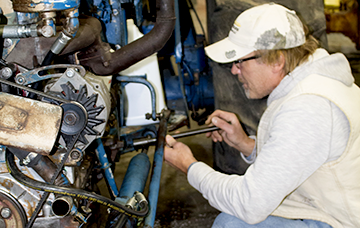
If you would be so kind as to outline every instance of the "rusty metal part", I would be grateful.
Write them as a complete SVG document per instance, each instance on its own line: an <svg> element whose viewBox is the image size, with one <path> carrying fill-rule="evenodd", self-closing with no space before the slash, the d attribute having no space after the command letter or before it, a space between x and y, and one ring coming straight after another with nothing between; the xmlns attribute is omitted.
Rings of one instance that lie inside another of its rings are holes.
<svg viewBox="0 0 360 228"><path fill-rule="evenodd" d="M160 120L157 138L155 153L154 152L153 166L151 180L149 186L149 191L148 196L150 208L150 212L145 219L144 223L144 227L153 227L154 224L158 199L160 184L161 174L162 170L162 166L164 159L164 153L165 139L167 132L167 125L171 112L170 110L162 110L163 115Z"/></svg>
<svg viewBox="0 0 360 228"><path fill-rule="evenodd" d="M47 183L54 184L58 177L62 172L64 165L67 159L77 140L79 136L79 134L76 135L72 136L72 138L68 144L66 145L67 147L66 152L60 163L56 168L55 172L53 173L52 174L51 180ZM41 208L44 206L45 202L48 198L50 194L49 192L44 192L34 211L25 227L28 228L32 227L33 223L34 225L35 220L40 212Z"/></svg>
<svg viewBox="0 0 360 228"><path fill-rule="evenodd" d="M10 195L14 197L22 206L27 218L30 218L34 211L36 207L37 203L41 198L42 192L29 188L21 184L12 177L7 170L5 163L0 163L0 191ZM72 223L65 222L66 220L74 221L73 216L63 218L55 217L51 214L51 208L50 204L45 204L42 208L41 212L37 218L34 227L41 225L41 227L78 227L80 223L76 222L77 226L71 225ZM17 165L25 175L31 178L36 179L40 177L33 169L26 166L21 166ZM46 179L50 178L50 171L57 167L50 168L50 169L39 166L39 167L45 175L47 175ZM4 160L5 154L5 150L2 152L0 152L0 159ZM17 227L15 226L6 226L9 227L21 228L25 227L25 223ZM51 203L54 199L54 195L51 195L48 200ZM62 184L57 179L54 183ZM37 179L43 181L43 179ZM65 223L63 225L63 220Z"/></svg>
<svg viewBox="0 0 360 228"><path fill-rule="evenodd" d="M41 0L43 1L35 0L12 0L13 7L14 11L21 12L29 13L30 12L47 12L56 11L67 10L75 7L80 4L78 0L67 0L66 3L68 3L64 5L65 1L57 1Z"/></svg>
<svg viewBox="0 0 360 228"><path fill-rule="evenodd" d="M13 49L6 58L7 62L15 62L31 70L34 66L32 58L29 58L29 56L35 56L38 62L42 62L45 56L57 38L57 36L49 38L43 37L30 38L24 39L20 39L17 44L17 48ZM75 37L71 39L60 55L66 55L70 53L74 53L91 45L95 42L97 38L101 31L101 24L99 20L93 17L86 17L82 15L79 19L80 25L79 29ZM60 30L58 30L58 34L60 34Z"/></svg>
<svg viewBox="0 0 360 228"><path fill-rule="evenodd" d="M171 36L175 25L176 16L175 18L174 2L171 0L157 0L156 3L158 9L157 13L156 24L152 30L141 38L123 47L112 53L110 53L110 49L105 46L101 41L99 36L97 42L95 42L93 48L91 48L86 52L81 52L76 55L81 65L90 67L95 74L100 75L113 75L160 50Z"/></svg>
<svg viewBox="0 0 360 228"><path fill-rule="evenodd" d="M27 187L22 185L11 177L11 175L7 172L3 172L0 176L0 192L11 195L18 200L18 202L22 205L23 209L24 210L27 217L30 217L34 210L37 202L40 198L41 194L42 193L35 190L28 188ZM33 176L32 174L27 167L21 167L23 172L24 172L28 175ZM49 206L49 213L51 208ZM2 165L6 166L6 164ZM21 228L25 227L21 226ZM4 168L6 169L6 167L3 167ZM47 210L42 210L45 211Z"/></svg>
<svg viewBox="0 0 360 228"><path fill-rule="evenodd" d="M75 178L76 176L73 186L75 187L73 188L83 189L89 187L88 184L90 184L86 181L89 179L89 175L90 176L95 163L94 162L91 156L85 154L83 160L80 165L75 167Z"/></svg>
<svg viewBox="0 0 360 228"><path fill-rule="evenodd" d="M25 226L26 222L26 215L22 206L21 205L14 197L7 193L0 191L0 216L1 214L0 221L0 227L4 227L21 228Z"/></svg>
<svg viewBox="0 0 360 228"><path fill-rule="evenodd" d="M172 137L176 139L179 138L191 136L204 133L220 130L221 129L215 126L213 126L211 127L203 128L192 130L187 131L175 134L171 134ZM134 147L137 146L151 144L155 143L157 140L156 138L153 138L149 139L137 139L133 141L133 145Z"/></svg>
<svg viewBox="0 0 360 228"><path fill-rule="evenodd" d="M30 99L16 96L4 93L0 93L0 144L11 147L13 147L46 155L50 153L57 137L61 123L62 115L62 108L58 106Z"/></svg>
<svg viewBox="0 0 360 228"><path fill-rule="evenodd" d="M50 182L53 176L56 171L57 167L57 165L52 162L49 157L46 156L42 156L40 160L35 164L31 166L46 182ZM69 181L65 175L60 175L56 178L54 183L58 186L70 186Z"/></svg>

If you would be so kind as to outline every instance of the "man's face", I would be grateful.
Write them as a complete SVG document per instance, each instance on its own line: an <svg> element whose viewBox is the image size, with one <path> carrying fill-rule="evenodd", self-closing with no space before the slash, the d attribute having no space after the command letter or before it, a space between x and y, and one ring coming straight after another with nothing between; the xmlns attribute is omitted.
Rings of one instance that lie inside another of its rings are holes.
<svg viewBox="0 0 360 228"><path fill-rule="evenodd" d="M239 80L243 85L246 95L250 99L260 99L270 94L276 87L279 84L283 77L282 71L280 71L276 68L262 63L260 59L250 59L252 60L245 61L241 63L233 64L231 71L232 74L237 75ZM253 52L240 59L245 59L257 55Z"/></svg>

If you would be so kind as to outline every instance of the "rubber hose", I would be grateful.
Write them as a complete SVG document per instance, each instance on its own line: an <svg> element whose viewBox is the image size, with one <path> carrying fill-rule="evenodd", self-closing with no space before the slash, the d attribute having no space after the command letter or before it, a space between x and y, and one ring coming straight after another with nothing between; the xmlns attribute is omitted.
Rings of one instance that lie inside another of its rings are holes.
<svg viewBox="0 0 360 228"><path fill-rule="evenodd" d="M10 152L6 151L6 162L7 168L10 174L14 178L19 182L24 185L31 188L42 191L63 195L85 199L98 203L111 208L130 217L137 218L145 217L149 210L148 205L143 209L139 211L136 211L129 208L103 196L85 191L86 190L70 188L62 186L58 186L49 184L32 179L23 174L18 168L15 162L14 155Z"/></svg>

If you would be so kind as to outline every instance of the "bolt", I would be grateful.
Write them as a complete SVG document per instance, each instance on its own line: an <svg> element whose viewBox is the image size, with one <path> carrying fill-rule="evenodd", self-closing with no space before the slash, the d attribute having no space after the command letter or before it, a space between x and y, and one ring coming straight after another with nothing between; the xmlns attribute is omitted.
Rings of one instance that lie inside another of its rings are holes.
<svg viewBox="0 0 360 228"><path fill-rule="evenodd" d="M31 161L30 157L26 156L28 157L25 157L22 161L22 162L25 166L29 164Z"/></svg>
<svg viewBox="0 0 360 228"><path fill-rule="evenodd" d="M64 122L67 124L72 126L76 124L77 120L77 118L76 114L70 111L69 111L65 113L64 116Z"/></svg>
<svg viewBox="0 0 360 228"><path fill-rule="evenodd" d="M46 25L41 28L41 32L44 37L50 37L54 35L54 31L52 26L48 25Z"/></svg>
<svg viewBox="0 0 360 228"><path fill-rule="evenodd" d="M85 206L81 206L81 208L84 212L88 214L92 212L92 211L89 207Z"/></svg>
<svg viewBox="0 0 360 228"><path fill-rule="evenodd" d="M4 45L3 43L4 48L8 48L12 46L13 45L13 41L11 39L7 38L4 40Z"/></svg>
<svg viewBox="0 0 360 228"><path fill-rule="evenodd" d="M113 15L116 16L120 13L119 12L117 9L113 9Z"/></svg>
<svg viewBox="0 0 360 228"><path fill-rule="evenodd" d="M2 78L3 78L7 79L12 76L13 72L12 72L11 68L7 67L4 67L1 71Z"/></svg>
<svg viewBox="0 0 360 228"><path fill-rule="evenodd" d="M19 84L23 84L25 81L23 77L17 77L16 82Z"/></svg>
<svg viewBox="0 0 360 228"><path fill-rule="evenodd" d="M68 69L66 72L66 76L69 76L67 77L72 78L75 74L75 73L72 69Z"/></svg>
<svg viewBox="0 0 360 228"><path fill-rule="evenodd" d="M163 117L163 113L156 113L156 118L162 118Z"/></svg>
<svg viewBox="0 0 360 228"><path fill-rule="evenodd" d="M12 214L10 209L8 208L2 208L0 214L1 212L1 216L5 219L10 218Z"/></svg>
<svg viewBox="0 0 360 228"><path fill-rule="evenodd" d="M81 157L81 153L79 151L75 150L74 149L71 153L70 157L72 158L70 159L77 160Z"/></svg>
<svg viewBox="0 0 360 228"><path fill-rule="evenodd" d="M38 155L35 153L31 152L22 160L22 164L26 166L27 165Z"/></svg>
<svg viewBox="0 0 360 228"><path fill-rule="evenodd" d="M146 113L145 115L146 119L151 119L152 118L152 114L150 113Z"/></svg>

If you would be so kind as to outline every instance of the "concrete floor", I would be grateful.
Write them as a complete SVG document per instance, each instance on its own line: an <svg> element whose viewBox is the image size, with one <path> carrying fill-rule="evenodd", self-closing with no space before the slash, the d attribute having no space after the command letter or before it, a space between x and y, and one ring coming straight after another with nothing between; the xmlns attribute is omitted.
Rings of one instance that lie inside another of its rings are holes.
<svg viewBox="0 0 360 228"><path fill-rule="evenodd" d="M164 162L163 164L158 202L156 218L154 228L180 228L185 227L189 228L210 227L213 221L219 212L219 211L210 206L208 202L203 198L201 194L190 185L187 181L186 175ZM188 145L194 153L194 156L200 160L212 166L212 141L203 134L199 134L191 137L183 138L178 140ZM136 152L127 153L121 156L120 162L116 164L114 176L116 177L117 186L121 186L122 181L128 165L132 157L136 155L140 151L134 151ZM155 150L155 146L151 146L147 154L152 162ZM102 194L109 197L105 183L103 180L100 189L103 189ZM191 129L195 129L200 127L195 122L191 122ZM186 126L178 129L180 132L189 130ZM148 187L148 183L144 191L147 195Z"/></svg>
<svg viewBox="0 0 360 228"><path fill-rule="evenodd" d="M178 228L185 227L210 227L213 221L219 212L215 209L211 207L198 191L188 184L186 177L186 175L164 162L161 182L155 227L174 227ZM181 139L179 141L183 142L191 148L196 158L212 166L212 142L203 134ZM196 129L197 125L194 122L191 127ZM185 126L184 130L188 130Z"/></svg>

